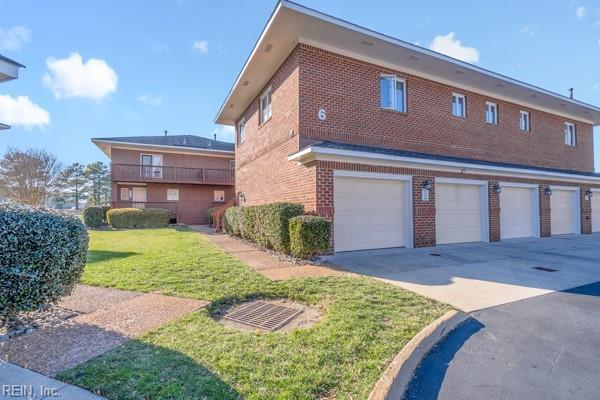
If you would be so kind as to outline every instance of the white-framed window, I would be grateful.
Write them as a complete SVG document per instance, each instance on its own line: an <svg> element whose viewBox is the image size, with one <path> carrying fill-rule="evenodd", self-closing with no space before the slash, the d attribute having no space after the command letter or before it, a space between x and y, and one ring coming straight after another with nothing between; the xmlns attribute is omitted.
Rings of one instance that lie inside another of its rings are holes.
<svg viewBox="0 0 600 400"><path fill-rule="evenodd" d="M405 80L394 75L382 74L380 77L380 104L381 108L395 110L401 112L406 112L406 82Z"/></svg>
<svg viewBox="0 0 600 400"><path fill-rule="evenodd" d="M225 192L222 190L215 190L214 193L214 202L224 202L225 200Z"/></svg>
<svg viewBox="0 0 600 400"><path fill-rule="evenodd" d="M120 200L123 201L129 201L131 200L130 193L130 189L125 187L121 187L123 188L120 188Z"/></svg>
<svg viewBox="0 0 600 400"><path fill-rule="evenodd" d="M243 118L239 121L237 129L238 133L238 144L240 144L244 142L245 136L245 119Z"/></svg>
<svg viewBox="0 0 600 400"><path fill-rule="evenodd" d="M178 201L179 199L179 189L173 188L169 188L171 189L167 189L167 200L170 201Z"/></svg>
<svg viewBox="0 0 600 400"><path fill-rule="evenodd" d="M270 119L272 115L271 94L272 88L268 87L259 98L259 122L261 125Z"/></svg>
<svg viewBox="0 0 600 400"><path fill-rule="evenodd" d="M459 117L466 117L466 98L465 96L461 94L453 93L452 98L452 115Z"/></svg>
<svg viewBox="0 0 600 400"><path fill-rule="evenodd" d="M529 132L530 130L530 113L527 111L520 111L520 128L522 131Z"/></svg>
<svg viewBox="0 0 600 400"><path fill-rule="evenodd" d="M571 146L576 146L576 125L572 123L566 122L565 125L565 144Z"/></svg>
<svg viewBox="0 0 600 400"><path fill-rule="evenodd" d="M486 102L485 115L485 119L486 123L496 125L498 122L498 107L496 103L490 102Z"/></svg>
<svg viewBox="0 0 600 400"><path fill-rule="evenodd" d="M229 162L230 170L233 171L235 170L235 160L230 160Z"/></svg>

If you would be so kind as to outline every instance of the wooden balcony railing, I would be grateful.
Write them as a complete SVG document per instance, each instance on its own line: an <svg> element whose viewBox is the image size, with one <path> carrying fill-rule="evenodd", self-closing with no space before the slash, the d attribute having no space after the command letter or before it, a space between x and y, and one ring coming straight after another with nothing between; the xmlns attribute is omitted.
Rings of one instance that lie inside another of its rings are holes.
<svg viewBox="0 0 600 400"><path fill-rule="evenodd" d="M185 183L201 184L230 185L234 185L234 174L232 170L226 169L191 168L181 167L159 166L150 166L130 164L111 164L111 179L119 181L146 182Z"/></svg>
<svg viewBox="0 0 600 400"><path fill-rule="evenodd" d="M178 204L177 202L146 202L124 201L115 201L111 203L111 208L136 208L140 209L145 208L159 208L169 210L172 218L177 218Z"/></svg>

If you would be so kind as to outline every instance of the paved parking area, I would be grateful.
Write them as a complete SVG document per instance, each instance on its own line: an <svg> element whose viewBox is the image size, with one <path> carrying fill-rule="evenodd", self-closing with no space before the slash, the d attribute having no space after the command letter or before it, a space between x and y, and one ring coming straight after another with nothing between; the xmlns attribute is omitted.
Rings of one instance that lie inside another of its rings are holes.
<svg viewBox="0 0 600 400"><path fill-rule="evenodd" d="M600 280L600 233L589 235L568 235L550 238L536 239L532 238L508 240L496 243L479 243L444 245L432 248L409 249L405 248L348 252L339 253L328 258L328 262L349 271L374 277L453 306L466 312L470 312L589 284Z"/></svg>
<svg viewBox="0 0 600 400"><path fill-rule="evenodd" d="M427 400L500 399L529 400L598 399L600 392L600 336L600 282L562 292L557 292L472 313L471 318L452 332L436 347L427 356L418 369L404 399Z"/></svg>

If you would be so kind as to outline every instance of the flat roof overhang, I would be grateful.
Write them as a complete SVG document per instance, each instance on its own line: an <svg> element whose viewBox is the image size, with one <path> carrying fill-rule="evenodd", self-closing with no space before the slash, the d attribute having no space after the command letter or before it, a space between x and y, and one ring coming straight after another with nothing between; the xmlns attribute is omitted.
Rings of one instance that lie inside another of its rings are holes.
<svg viewBox="0 0 600 400"><path fill-rule="evenodd" d="M0 82L2 82L18 78L19 69L25 66L13 60L6 57L0 55Z"/></svg>
<svg viewBox="0 0 600 400"><path fill-rule="evenodd" d="M295 161L301 164L305 164L315 161L328 161L372 165L386 166L458 173L465 174L486 175L552 181L570 182L580 184L593 184L600 185L600 175L596 176L583 174L554 172L532 168L526 168L510 167L479 164L475 162L464 162L424 158L399 156L361 151L319 147L318 145L311 145L289 156L287 161Z"/></svg>
<svg viewBox="0 0 600 400"><path fill-rule="evenodd" d="M158 151L166 153L186 154L219 157L234 158L234 151L220 150L216 150L201 148L197 148L181 146L169 146L148 144L134 143L95 139L90 139L94 144L110 158L111 154L112 148L124 149L127 150Z"/></svg>
<svg viewBox="0 0 600 400"><path fill-rule="evenodd" d="M218 124L233 125L239 117L298 43L304 43L385 67L439 82L498 99L595 125L600 125L600 108L549 91L447 56L356 25L286 0L282 0L277 5L215 119Z"/></svg>

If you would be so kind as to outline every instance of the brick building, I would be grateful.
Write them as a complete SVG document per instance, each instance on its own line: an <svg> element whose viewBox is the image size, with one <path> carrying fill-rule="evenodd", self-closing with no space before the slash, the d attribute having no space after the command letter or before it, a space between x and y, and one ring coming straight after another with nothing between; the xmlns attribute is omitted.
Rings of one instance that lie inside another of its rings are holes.
<svg viewBox="0 0 600 400"><path fill-rule="evenodd" d="M111 208L163 208L171 211L172 222L191 224L207 224L207 210L225 203L234 196L234 178L233 174L234 144L192 135L158 136L95 138L91 140L111 159Z"/></svg>
<svg viewBox="0 0 600 400"><path fill-rule="evenodd" d="M593 127L600 123L600 108L592 106L320 13L288 1L279 2L217 116L215 122L236 126L235 171L237 196L241 204L250 205L282 201L297 202L333 221L332 243L337 251L405 246L416 247L458 242L491 241L512 238L600 232L600 192L600 175L594 174Z"/></svg>

